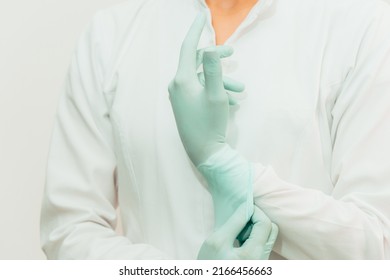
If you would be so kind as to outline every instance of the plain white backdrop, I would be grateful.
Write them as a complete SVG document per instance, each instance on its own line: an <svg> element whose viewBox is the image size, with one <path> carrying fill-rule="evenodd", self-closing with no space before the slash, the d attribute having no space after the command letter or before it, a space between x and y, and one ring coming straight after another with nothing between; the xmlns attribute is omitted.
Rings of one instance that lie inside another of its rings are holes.
<svg viewBox="0 0 390 280"><path fill-rule="evenodd" d="M97 10L121 2L121 0L0 0L0 259L45 259L40 249L39 234L39 222L41 199L44 184L47 153L58 99L73 49L82 30Z"/></svg>

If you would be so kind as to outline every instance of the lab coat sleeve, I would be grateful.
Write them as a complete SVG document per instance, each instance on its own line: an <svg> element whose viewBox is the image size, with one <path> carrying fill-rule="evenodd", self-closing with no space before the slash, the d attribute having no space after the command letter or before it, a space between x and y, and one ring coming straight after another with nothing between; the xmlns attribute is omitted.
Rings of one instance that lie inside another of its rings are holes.
<svg viewBox="0 0 390 280"><path fill-rule="evenodd" d="M311 188L291 184L281 179L271 167L264 167L260 164L256 164L256 178L254 184L255 203L265 211L272 221L278 224L280 231L279 238L274 250L288 259L390 259L389 236L390 220L390 20L387 14L375 19L366 31L360 46L355 65L349 72L338 95L332 111L331 135L333 140L332 162L330 170L330 176L334 186L333 192L329 195Z"/></svg>
<svg viewBox="0 0 390 280"><path fill-rule="evenodd" d="M100 12L94 19L83 35L73 57L65 85L65 92L60 100L48 161L46 182L41 219L41 239L43 249L49 259L160 259L165 258L164 254L155 248L147 244L133 244L128 238L116 234L115 230L117 219L116 209L117 205L117 192L115 183L116 159L114 151L108 103L103 90L103 82L105 74L105 67L109 59L115 30L109 30L114 24L107 20L108 16Z"/></svg>

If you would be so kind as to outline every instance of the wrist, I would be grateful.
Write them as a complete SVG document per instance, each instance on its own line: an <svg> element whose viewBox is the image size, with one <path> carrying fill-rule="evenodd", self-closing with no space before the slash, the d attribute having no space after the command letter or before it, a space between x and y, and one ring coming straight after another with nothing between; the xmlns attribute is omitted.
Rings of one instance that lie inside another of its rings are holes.
<svg viewBox="0 0 390 280"><path fill-rule="evenodd" d="M202 174L202 171L207 172L207 170L213 171L215 173L223 173L229 170L231 171L238 168L244 166L246 166L250 163L240 155L239 152L232 148L226 143L222 143L217 146L215 146L211 149L210 147L209 151L212 150L214 151L208 155L202 162L196 165L196 166Z"/></svg>
<svg viewBox="0 0 390 280"><path fill-rule="evenodd" d="M204 145L202 149L198 149L197 153L192 154L192 155L187 152L188 153L191 160L196 167L206 164L209 165L210 161L211 158L214 163L216 157L217 157L216 161L217 160L225 153L227 145L226 143L215 143L211 145Z"/></svg>
<svg viewBox="0 0 390 280"><path fill-rule="evenodd" d="M253 214L253 168L252 163L243 158L239 153L228 145L224 143L224 146L207 159L204 163L198 165L197 168L206 180L213 199L215 209L219 209L215 214L216 223L217 227L229 218L231 213L235 211L237 207L243 203L247 205L247 219Z"/></svg>

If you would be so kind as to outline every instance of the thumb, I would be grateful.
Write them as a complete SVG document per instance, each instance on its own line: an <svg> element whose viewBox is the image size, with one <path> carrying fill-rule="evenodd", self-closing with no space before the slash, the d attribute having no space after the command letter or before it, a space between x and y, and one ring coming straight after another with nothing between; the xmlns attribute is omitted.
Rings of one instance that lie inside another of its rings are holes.
<svg viewBox="0 0 390 280"><path fill-rule="evenodd" d="M222 68L220 60L220 56L217 51L213 50L205 50L203 57L203 67L205 79L205 88L207 93L209 97L213 98L217 98L226 97L224 93L224 88L222 74Z"/></svg>

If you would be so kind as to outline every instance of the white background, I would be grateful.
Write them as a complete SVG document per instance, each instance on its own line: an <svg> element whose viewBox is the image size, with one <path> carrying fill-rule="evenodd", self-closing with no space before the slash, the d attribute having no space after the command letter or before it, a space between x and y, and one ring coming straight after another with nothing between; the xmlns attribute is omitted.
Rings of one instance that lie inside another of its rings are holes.
<svg viewBox="0 0 390 280"><path fill-rule="evenodd" d="M121 0L0 0L0 259L44 259L39 243L39 222L41 198L44 184L46 159L50 141L50 137L58 99L72 51L81 32L94 13L100 9L121 2Z"/></svg>

